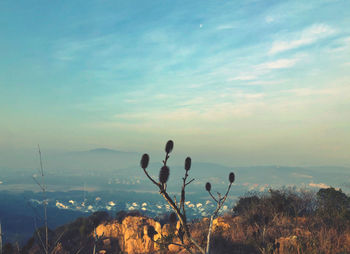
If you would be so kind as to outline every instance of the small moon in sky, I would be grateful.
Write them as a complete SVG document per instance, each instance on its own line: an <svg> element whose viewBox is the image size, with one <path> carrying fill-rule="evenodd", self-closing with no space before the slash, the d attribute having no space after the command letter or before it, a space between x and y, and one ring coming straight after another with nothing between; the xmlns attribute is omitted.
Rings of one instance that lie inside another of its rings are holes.
<svg viewBox="0 0 350 254"><path fill-rule="evenodd" d="M201 24L200 23L199 28L202 28L203 26L203 24Z"/></svg>

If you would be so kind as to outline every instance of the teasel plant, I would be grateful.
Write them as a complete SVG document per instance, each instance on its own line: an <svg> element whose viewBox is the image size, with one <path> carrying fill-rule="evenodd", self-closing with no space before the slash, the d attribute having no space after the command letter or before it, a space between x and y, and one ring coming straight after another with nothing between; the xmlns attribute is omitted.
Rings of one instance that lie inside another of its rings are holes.
<svg viewBox="0 0 350 254"><path fill-rule="evenodd" d="M180 223L180 228L178 229L177 236L180 240L181 244L175 243L167 243L168 245L173 244L180 246L184 248L192 254L191 245L194 245L201 253L205 254L205 251L192 236L189 227L186 215L185 206L185 190L187 186L195 180L195 179L188 180L188 173L191 167L191 158L187 157L185 161L185 174L182 180L181 197L179 203L174 196L174 200L172 199L167 191L167 182L169 178L170 173L170 169L167 164L169 158L174 146L174 142L170 140L166 143L165 150L165 157L163 161L163 165L160 170L158 182L148 174L147 168L150 159L148 154L143 154L140 164L144 172L147 177L152 183L158 187L160 193L168 203L175 213ZM151 240L153 239L154 233L151 227L149 231ZM189 244L184 243L184 235L189 240Z"/></svg>
<svg viewBox="0 0 350 254"><path fill-rule="evenodd" d="M206 254L210 254L211 242L211 236L213 228L213 222L214 220L217 216L224 204L226 200L232 185L235 180L235 174L231 171L228 178L229 182L227 190L224 196L222 196L218 191L217 194L217 198L215 198L211 191L211 183L209 182L208 181L205 185L206 192L207 191L213 200L216 204L217 205L215 210L210 217L209 228L207 238Z"/></svg>
<svg viewBox="0 0 350 254"><path fill-rule="evenodd" d="M181 241L176 243L170 241L166 242L162 240L154 241L153 238L157 233L152 226L149 227L148 234L152 241L153 241L160 245L165 245L167 246L171 244L179 246L186 249L190 253L192 253L192 247L196 248L200 253L204 254L209 253L210 242L206 249L201 246L192 236L190 230L189 223L187 220L185 205L186 193L186 187L196 179L193 178L189 181L189 172L191 168L191 157L186 157L184 165L185 173L182 179L181 195L179 203L176 199L175 195L173 200L167 191L167 183L170 173L170 169L167 163L174 146L174 142L170 140L166 143L165 150L165 157L159 173L159 177L158 181L151 177L147 170L150 158L148 154L143 154L140 163L140 165L148 179L158 188L160 193L174 211L175 215L171 215L171 220L174 221L174 216L178 218L180 225L177 231L176 237ZM234 179L234 175L233 172L233 181L230 173L230 183L227 192L223 198L213 199L217 201L217 208L211 218L211 221L207 239L210 241L211 227L212 227L212 221L217 215L226 199ZM209 193L211 187L210 182L209 185ZM185 241L186 237L188 241Z"/></svg>

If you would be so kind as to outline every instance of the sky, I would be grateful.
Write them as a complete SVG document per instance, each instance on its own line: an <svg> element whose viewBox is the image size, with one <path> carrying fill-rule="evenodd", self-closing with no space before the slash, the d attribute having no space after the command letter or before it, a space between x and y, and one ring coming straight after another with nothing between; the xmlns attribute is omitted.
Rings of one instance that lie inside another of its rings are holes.
<svg viewBox="0 0 350 254"><path fill-rule="evenodd" d="M271 1L248 0L184 1L180 0L124 1L92 0L77 1L17 0L1 0L0 5L0 152L4 154L36 149L38 142L44 150L58 150L77 151L103 147L127 151L161 153L166 140L173 139L179 155L188 154L198 159L232 165L350 165L350 4L349 0Z"/></svg>

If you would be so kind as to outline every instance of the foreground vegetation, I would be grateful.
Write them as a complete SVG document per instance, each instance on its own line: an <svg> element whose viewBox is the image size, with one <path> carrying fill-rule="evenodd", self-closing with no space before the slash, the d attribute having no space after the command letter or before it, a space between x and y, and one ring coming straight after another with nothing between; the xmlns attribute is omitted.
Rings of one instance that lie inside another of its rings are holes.
<svg viewBox="0 0 350 254"><path fill-rule="evenodd" d="M227 225L224 230L220 229L216 231L216 240L214 244L216 247L216 253L316 253L332 254L341 253L350 253L350 198L341 191L333 188L321 189L315 194L309 191L303 191L297 192L289 189L275 190L271 190L267 193L262 194L252 193L240 198L238 202L233 209L232 214L227 214L221 218L222 224Z"/></svg>
<svg viewBox="0 0 350 254"><path fill-rule="evenodd" d="M340 190L332 188L322 189L315 193L308 191L296 191L288 189L271 190L265 193L250 193L240 198L230 212L219 217L213 225L212 248L212 253L315 253L333 254L340 253L350 253L350 198ZM105 212L98 212L87 218L79 218L74 222L58 228L54 231L50 231L51 245L57 247L52 249L51 253L92 253L95 245L97 251L107 249L107 253L123 253L123 247L116 244L105 247L105 239L96 237L94 230L97 225L111 221L123 222L127 216L142 216L136 212L129 214L125 212L119 212L116 218L112 218ZM189 227L192 235L200 244L206 245L208 229L210 220L206 218L190 223ZM39 230L29 242L20 249L14 245L6 244L3 249L3 254L22 253L40 253L37 234L44 233ZM169 253L168 248L163 248L156 253ZM162 224L167 223L165 216L161 222Z"/></svg>

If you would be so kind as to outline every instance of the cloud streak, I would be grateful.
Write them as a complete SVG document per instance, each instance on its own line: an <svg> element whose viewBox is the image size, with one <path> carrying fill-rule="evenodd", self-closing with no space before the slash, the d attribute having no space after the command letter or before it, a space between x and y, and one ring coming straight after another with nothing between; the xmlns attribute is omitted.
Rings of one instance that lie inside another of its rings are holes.
<svg viewBox="0 0 350 254"><path fill-rule="evenodd" d="M275 72L279 70L291 68L297 64L301 59L305 58L305 56L297 56L299 57L287 58L283 58L272 61L263 62L259 64L251 66L252 67L248 68L252 70L246 72L240 73L237 76L227 79L227 81L252 81L257 80L264 75L268 74L275 71ZM280 83L280 81L276 81L271 82L271 81L268 83ZM259 82L256 83L250 82L250 84L259 84ZM260 84L262 85L265 81L261 81Z"/></svg>
<svg viewBox="0 0 350 254"><path fill-rule="evenodd" d="M277 69L282 69L289 68L294 66L298 60L299 59L293 58L289 59L279 59L275 61L262 63L256 66L256 69L260 71L267 71Z"/></svg>
<svg viewBox="0 0 350 254"><path fill-rule="evenodd" d="M269 51L269 54L272 55L284 52L290 50L295 49L315 43L320 40L327 38L335 33L335 29L334 29L328 25L324 24L315 24L306 28L303 31L287 36L289 38L285 40L277 40L273 42L272 46Z"/></svg>

